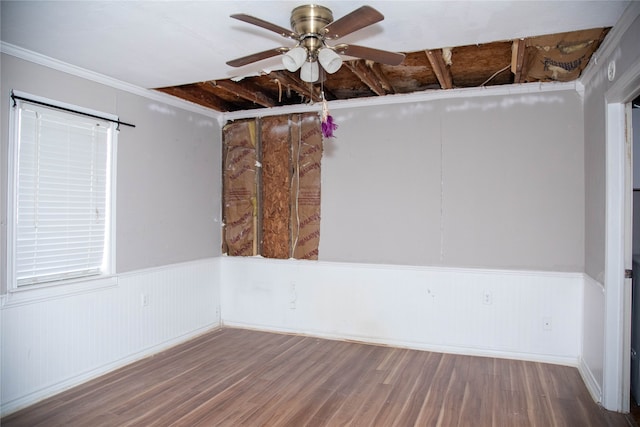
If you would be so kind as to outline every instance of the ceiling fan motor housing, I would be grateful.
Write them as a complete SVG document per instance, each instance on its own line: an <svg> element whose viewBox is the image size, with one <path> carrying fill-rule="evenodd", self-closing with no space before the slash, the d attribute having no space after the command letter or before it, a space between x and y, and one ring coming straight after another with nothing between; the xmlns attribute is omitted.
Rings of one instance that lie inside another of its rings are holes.
<svg viewBox="0 0 640 427"><path fill-rule="evenodd" d="M324 46L324 36L322 29L333 22L333 16L331 10L325 7L311 4L297 7L291 12L291 26L294 32L300 36L299 43L306 48L309 53L310 59L315 59L317 56L317 51Z"/></svg>

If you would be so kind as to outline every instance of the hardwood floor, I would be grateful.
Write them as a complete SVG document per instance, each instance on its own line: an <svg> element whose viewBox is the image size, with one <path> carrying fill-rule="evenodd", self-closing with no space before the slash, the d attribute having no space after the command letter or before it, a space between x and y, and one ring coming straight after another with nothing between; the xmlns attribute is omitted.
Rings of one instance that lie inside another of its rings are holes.
<svg viewBox="0 0 640 427"><path fill-rule="evenodd" d="M625 415L605 411L594 403L575 368L530 362L445 354L237 329L226 328L209 333L159 354L135 363L67 391L2 419L2 426L267 426L523 426L612 427L633 425Z"/></svg>

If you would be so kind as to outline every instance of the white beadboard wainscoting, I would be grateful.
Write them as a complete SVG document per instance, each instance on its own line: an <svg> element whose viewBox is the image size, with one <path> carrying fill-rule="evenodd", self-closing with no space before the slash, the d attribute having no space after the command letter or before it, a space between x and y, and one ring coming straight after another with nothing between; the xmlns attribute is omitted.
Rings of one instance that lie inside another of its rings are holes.
<svg viewBox="0 0 640 427"><path fill-rule="evenodd" d="M530 360L578 366L581 352L582 302L584 275L580 273L542 272L375 265L227 257L222 264L221 303L223 325L384 344L427 350Z"/></svg>
<svg viewBox="0 0 640 427"><path fill-rule="evenodd" d="M172 346L220 325L219 309L220 257L122 274L116 277L117 284L48 298L36 298L37 291L15 292L4 299L1 311L2 331L1 389L2 395L2 414L6 414L126 364Z"/></svg>
<svg viewBox="0 0 640 427"><path fill-rule="evenodd" d="M602 290L581 273L518 271L339 263L233 257L221 257L122 274L117 277L117 284L53 298L38 299L12 294L2 302L2 413L6 414L87 380L222 325L390 345L434 351L530 360L578 366L596 401L601 383L601 360L596 343L603 331L593 330L603 322L583 318L583 311L602 303Z"/></svg>

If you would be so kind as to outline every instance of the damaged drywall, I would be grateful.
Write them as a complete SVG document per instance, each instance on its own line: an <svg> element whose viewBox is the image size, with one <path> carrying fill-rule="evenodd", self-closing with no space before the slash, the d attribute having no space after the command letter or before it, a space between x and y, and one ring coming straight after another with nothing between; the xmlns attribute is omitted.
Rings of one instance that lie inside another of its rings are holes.
<svg viewBox="0 0 640 427"><path fill-rule="evenodd" d="M223 130L224 148L224 230L223 253L238 256L252 256L259 255L270 258L318 259L318 249L320 237L320 195L323 142L319 117L317 113L274 116L228 123Z"/></svg>

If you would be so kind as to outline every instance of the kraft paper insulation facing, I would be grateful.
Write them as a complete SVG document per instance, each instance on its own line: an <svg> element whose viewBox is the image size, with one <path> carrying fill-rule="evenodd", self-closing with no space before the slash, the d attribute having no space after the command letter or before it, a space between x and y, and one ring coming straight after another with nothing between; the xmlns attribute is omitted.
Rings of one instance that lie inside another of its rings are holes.
<svg viewBox="0 0 640 427"><path fill-rule="evenodd" d="M223 129L224 155L223 203L225 225L223 251L229 255L245 256L260 255L270 258L318 259L318 250L320 235L320 194L321 178L320 169L323 151L320 118L316 113L309 113L269 117L231 123Z"/></svg>
<svg viewBox="0 0 640 427"><path fill-rule="evenodd" d="M262 211L262 253L263 257L285 259L290 257L290 220L291 202L290 198L291 176L291 147L289 131L289 120L287 115L263 118L261 124L262 172Z"/></svg>
<svg viewBox="0 0 640 427"><path fill-rule="evenodd" d="M223 252L236 256L249 256L257 254L258 233L257 226L257 217L256 130L255 120L235 122L224 127L223 132L224 150L223 193L224 213Z"/></svg>
<svg viewBox="0 0 640 427"><path fill-rule="evenodd" d="M525 65L527 80L532 81L540 80L545 81L571 81L577 79L586 66L593 53L598 47L607 31L602 29L594 29L575 32L528 38L526 42Z"/></svg>
<svg viewBox="0 0 640 427"><path fill-rule="evenodd" d="M320 213L321 163L323 151L323 143L320 119L318 115L312 113L297 115L291 126L294 166L293 180L291 188L292 198L292 258L318 260L318 251L320 236Z"/></svg>

